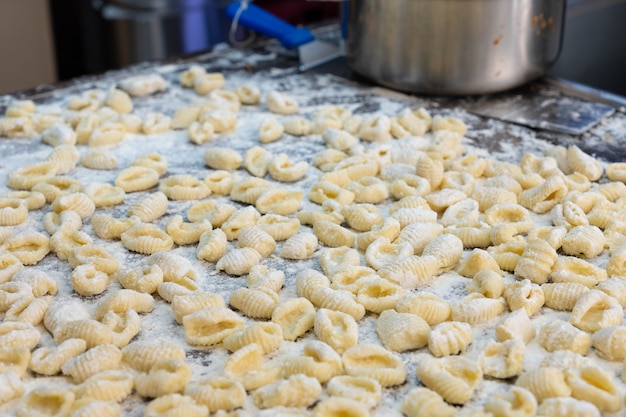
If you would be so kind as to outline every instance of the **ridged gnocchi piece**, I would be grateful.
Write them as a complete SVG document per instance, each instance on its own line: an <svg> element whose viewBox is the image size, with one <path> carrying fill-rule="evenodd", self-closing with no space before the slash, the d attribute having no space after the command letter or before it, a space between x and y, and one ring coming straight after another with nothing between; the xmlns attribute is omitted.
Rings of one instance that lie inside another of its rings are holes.
<svg viewBox="0 0 626 417"><path fill-rule="evenodd" d="M307 232L300 232L286 240L280 252L280 256L285 259L306 259L310 258L318 247L318 238L314 234Z"/></svg>
<svg viewBox="0 0 626 417"><path fill-rule="evenodd" d="M363 120L358 131L358 135L360 139L370 142L385 142L391 139L391 121L389 117L385 115L376 115Z"/></svg>
<svg viewBox="0 0 626 417"><path fill-rule="evenodd" d="M191 397L179 394L168 394L157 398L148 403L144 411L144 417L158 417L162 416L173 417L207 417L209 413L207 406L197 404Z"/></svg>
<svg viewBox="0 0 626 417"><path fill-rule="evenodd" d="M15 321L7 321L0 324L0 348L5 347L25 347L31 351L39 342L41 335L32 324Z"/></svg>
<svg viewBox="0 0 626 417"><path fill-rule="evenodd" d="M393 244L385 237L380 237L368 246L364 257L369 265L376 270L383 268L386 265L395 263L414 254L413 246L409 243L405 242L397 244Z"/></svg>
<svg viewBox="0 0 626 417"><path fill-rule="evenodd" d="M12 372L8 372L0 374L0 404L3 405L8 402L16 398L23 396L25 389L23 384L19 376Z"/></svg>
<svg viewBox="0 0 626 417"><path fill-rule="evenodd" d="M590 288L607 279L607 273L604 269L594 265L585 260L571 256L559 256L555 262L554 269L550 276L553 283L578 283Z"/></svg>
<svg viewBox="0 0 626 417"><path fill-rule="evenodd" d="M626 327L622 326L612 326L601 329L592 335L591 341L595 351L598 356L611 361L623 361L626 356Z"/></svg>
<svg viewBox="0 0 626 417"><path fill-rule="evenodd" d="M223 377L212 377L193 382L186 386L184 390L185 395L194 399L197 404L206 406L209 412L215 412L219 410L229 410L243 406L246 400L246 392L243 386L239 382Z"/></svg>
<svg viewBox="0 0 626 417"><path fill-rule="evenodd" d="M532 282L538 284L546 283L551 272L558 257L556 250L545 241L539 239L535 239L529 241L523 252L519 258L515 267L514 272L517 277L521 279L528 279Z"/></svg>
<svg viewBox="0 0 626 417"><path fill-rule="evenodd" d="M478 324L488 322L494 319L505 310L506 304L502 298L488 298L479 293L471 293L471 294L456 302L452 306L452 320L464 322L472 324Z"/></svg>
<svg viewBox="0 0 626 417"><path fill-rule="evenodd" d="M155 186L159 180L159 173L155 170L151 168L143 166L131 166L119 172L114 182L115 186L122 188L127 193L146 190Z"/></svg>
<svg viewBox="0 0 626 417"><path fill-rule="evenodd" d="M454 321L437 324L428 335L428 345L429 349L434 356L439 357L451 355L455 355L463 351L472 341L472 332L470 324Z"/></svg>
<svg viewBox="0 0 626 417"><path fill-rule="evenodd" d="M255 206L260 213L263 214L271 213L286 216L295 213L300 207L303 193L300 191L291 191L281 188L274 188L270 187L262 192L255 201Z"/></svg>
<svg viewBox="0 0 626 417"><path fill-rule="evenodd" d="M49 238L42 234L33 230L28 230L7 238L0 246L0 250L7 252L15 257L24 265L35 265L45 257L50 252L50 247Z"/></svg>
<svg viewBox="0 0 626 417"><path fill-rule="evenodd" d="M235 171L243 164L243 158L236 150L225 147L213 147L206 150L204 154L204 159L207 166L212 169L217 170Z"/></svg>
<svg viewBox="0 0 626 417"><path fill-rule="evenodd" d="M353 247L356 238L353 232L341 226L331 222L325 221L319 221L314 224L313 229L315 235L320 242L326 246L331 247L340 247L342 246Z"/></svg>
<svg viewBox="0 0 626 417"><path fill-rule="evenodd" d="M383 311L394 308L397 302L405 296L405 292L403 288L384 279L377 278L371 275L370 279L363 280L362 284L358 285L356 293L356 301L360 304L368 311L380 314Z"/></svg>
<svg viewBox="0 0 626 417"><path fill-rule="evenodd" d="M343 369L341 356L331 347L326 343L314 340L307 342L304 346L302 354L291 356L286 358L283 363L283 371L285 376L301 374L316 378L321 383L325 383L335 376L340 375Z"/></svg>
<svg viewBox="0 0 626 417"><path fill-rule="evenodd" d="M121 240L124 247L134 252L149 255L162 251L168 251L173 245L173 239L162 229L150 223L140 223L121 233Z"/></svg>
<svg viewBox="0 0 626 417"><path fill-rule="evenodd" d="M207 220L197 223L192 223L184 222L182 216L177 215L170 218L167 222L165 226L166 233L172 238L175 244L180 245L185 245L196 244L200 241L200 236L204 233L212 230L212 224Z"/></svg>
<svg viewBox="0 0 626 417"><path fill-rule="evenodd" d="M223 342L225 348L232 352L236 351L247 345L254 343L261 347L264 354L272 352L279 348L283 339L282 329L279 325L272 322L257 322L245 327L241 330L226 337Z"/></svg>
<svg viewBox="0 0 626 417"><path fill-rule="evenodd" d="M310 301L303 297L286 299L277 304L272 312L271 321L281 326L284 340L294 341L313 327L316 315L314 306Z"/></svg>
<svg viewBox="0 0 626 417"><path fill-rule="evenodd" d="M174 296L171 303L172 311L176 320L181 325L183 317L207 307L225 307L225 301L219 294L201 291L195 291L190 294L178 295Z"/></svg>
<svg viewBox="0 0 626 417"><path fill-rule="evenodd" d="M346 374L353 376L363 376L371 378L377 381L384 387L392 386L401 384L406 380L407 374L406 367L403 361L388 350L377 345L366 343L361 343L345 350L342 355L343 364Z"/></svg>
<svg viewBox="0 0 626 417"><path fill-rule="evenodd" d="M473 276L472 281L466 288L469 293L477 293L489 298L493 298L493 299L501 297L504 291L505 285L504 280L501 274L489 269L482 269Z"/></svg>
<svg viewBox="0 0 626 417"><path fill-rule="evenodd" d="M331 248L326 248L321 251L320 258L320 266L325 275L332 278L337 273L341 271L355 266L359 266L360 262L360 257L357 250L344 246L345 247Z"/></svg>
<svg viewBox="0 0 626 417"><path fill-rule="evenodd" d="M230 194L234 186L235 182L238 178L232 173L227 171L221 170L217 170L205 176L203 180L204 184L208 187L212 194L222 195L226 195Z"/></svg>
<svg viewBox="0 0 626 417"><path fill-rule="evenodd" d="M215 268L218 271L224 271L230 275L243 275L248 273L253 266L258 265L261 260L261 256L255 249L248 247L234 249L228 252L217 261Z"/></svg>
<svg viewBox="0 0 626 417"><path fill-rule="evenodd" d="M429 284L436 279L436 275L439 273L441 266L440 260L434 256L415 256L415 255L403 259L392 264L388 264L377 271L379 276L401 286L406 289L413 289L425 286Z"/></svg>
<svg viewBox="0 0 626 417"><path fill-rule="evenodd" d="M134 387L134 380L132 374L128 372L119 370L110 370L101 372L90 377L82 383L74 388L73 391L77 398L92 399L99 401L108 401L121 402L130 395Z"/></svg>
<svg viewBox="0 0 626 417"><path fill-rule="evenodd" d="M539 214L547 212L559 203L568 192L567 186L561 176L557 175L554 175L549 177L542 183L531 188L525 190L520 193L518 199L519 204Z"/></svg>
<svg viewBox="0 0 626 417"><path fill-rule="evenodd" d="M12 346L10 347L0 347L0 374L9 373L14 373L21 377L25 374L31 358L31 352L25 347Z"/></svg>
<svg viewBox="0 0 626 417"><path fill-rule="evenodd" d="M70 251L67 258L69 265L76 269L79 265L91 264L98 270L110 275L114 274L119 268L119 262L105 247L93 244L78 246Z"/></svg>
<svg viewBox="0 0 626 417"><path fill-rule="evenodd" d="M498 393L488 399L484 406L485 411L494 415L514 415L522 417L526 416L529 417L536 415L537 407L537 401L531 392L523 388L517 387L513 387L506 393Z"/></svg>
<svg viewBox="0 0 626 417"><path fill-rule="evenodd" d="M570 371L566 372L565 376L567 384L571 387L571 396L576 399L589 402L595 405L601 412L610 413L619 412L624 406L623 394L614 381L614 376L612 372L602 370L597 366L588 366L575 371Z"/></svg>
<svg viewBox="0 0 626 417"><path fill-rule="evenodd" d="M435 358L428 356L423 356L419 358L416 371L418 377L426 387L438 393L446 401L453 404L465 404L472 396L475 389L482 380L483 374L479 364L464 357L460 356L448 356L441 358Z"/></svg>
<svg viewBox="0 0 626 417"><path fill-rule="evenodd" d="M245 228L255 226L260 217L260 213L253 207L249 206L240 209L233 213L220 227L225 234L228 240L232 240L236 239L241 231Z"/></svg>
<svg viewBox="0 0 626 417"><path fill-rule="evenodd" d="M50 239L50 248L60 260L67 260L70 254L73 250L82 246L94 244L92 238L86 233L78 230L64 229L60 229L52 235Z"/></svg>
<svg viewBox="0 0 626 417"><path fill-rule="evenodd" d="M525 309L529 317L531 317L539 311L544 304L545 300L542 289L539 285L531 283L528 279L523 279L525 280L512 282L505 287L504 296L511 311L514 311L522 308Z"/></svg>
<svg viewBox="0 0 626 417"><path fill-rule="evenodd" d="M364 306L358 303L355 296L350 292L343 290L336 290L326 287L316 289L312 292L309 299L317 307L346 313L350 315L356 320L360 320L365 314L365 310Z"/></svg>
<svg viewBox="0 0 626 417"><path fill-rule="evenodd" d="M599 255L602 251L606 240L601 230L597 226L583 225L581 226L576 226L569 230L563 240L561 248L566 254L574 256L581 256L587 258L593 258Z"/></svg>
<svg viewBox="0 0 626 417"><path fill-rule="evenodd" d="M351 205L355 198L354 193L345 189L340 186L328 181L319 181L311 187L307 196L310 201L315 203L322 204L328 200L333 200L342 205Z"/></svg>
<svg viewBox="0 0 626 417"><path fill-rule="evenodd" d="M265 119L261 124L258 131L259 137L259 141L262 143L268 143L273 142L277 140L283 135L284 131L284 126L273 117Z"/></svg>
<svg viewBox="0 0 626 417"><path fill-rule="evenodd" d="M123 233L132 227L140 223L140 219L135 217L127 218L126 217L116 218L110 215L98 213L91 218L91 225L95 234L102 239L120 239L122 234Z"/></svg>
<svg viewBox="0 0 626 417"><path fill-rule="evenodd" d="M318 339L328 344L340 353L357 344L358 338L358 326L354 318L346 313L320 308L315 315L314 324L314 332Z"/></svg>
<svg viewBox="0 0 626 417"><path fill-rule="evenodd" d="M544 284L541 286L545 299L545 306L549 307L556 310L567 311L571 311L580 297L584 294L589 291L588 287L580 283L574 282L566 282L560 283L555 283Z"/></svg>
<svg viewBox="0 0 626 417"><path fill-rule="evenodd" d="M420 293L413 294L397 302L395 309L401 313L410 313L418 316L422 318L431 326L435 326L440 323L447 321L451 315L451 307L449 303L436 295L428 292L418 292Z"/></svg>
<svg viewBox="0 0 626 417"><path fill-rule="evenodd" d="M492 377L506 379L520 374L523 369L523 363L525 355L525 344L522 340L516 339L511 339L504 342L500 342L490 341L481 354L479 360L484 374Z"/></svg>
<svg viewBox="0 0 626 417"><path fill-rule="evenodd" d="M528 314L525 309L521 308L501 318L496 326L496 339L500 342L504 342L513 339L518 339L527 344L536 336L536 330L533 324L530 320Z"/></svg>
<svg viewBox="0 0 626 417"><path fill-rule="evenodd" d="M580 329L592 333L603 328L621 324L623 320L623 309L619 303L614 298L599 290L592 289L580 297L576 303L569 318L569 322Z"/></svg>
<svg viewBox="0 0 626 417"><path fill-rule="evenodd" d="M392 309L388 309L379 314L375 327L376 333L383 344L386 348L392 351L403 351L422 348L427 344L431 333L430 327L427 322L418 316L408 313L399 313Z"/></svg>
<svg viewBox="0 0 626 417"><path fill-rule="evenodd" d="M256 390L252 394L252 398L255 405L259 408L263 409L280 406L289 407L306 407L312 405L322 393L322 387L318 380L312 377L308 377L302 374L298 374L262 387Z"/></svg>
<svg viewBox="0 0 626 417"><path fill-rule="evenodd" d="M181 359L159 359L150 369L147 373L141 373L135 377L135 389L138 396L155 398L160 396L182 392L189 381L191 377L191 369L187 363Z"/></svg>
<svg viewBox="0 0 626 417"><path fill-rule="evenodd" d="M83 353L68 360L62 365L61 369L64 375L68 375L77 383L82 383L88 378L103 371L119 369L122 358L122 353L119 348L111 344L103 344L93 347Z"/></svg>
<svg viewBox="0 0 626 417"><path fill-rule="evenodd" d="M596 181L603 175L603 168L597 160L584 152L577 145L573 145L567 148L567 163L571 170L582 174L591 181Z"/></svg>
<svg viewBox="0 0 626 417"><path fill-rule="evenodd" d="M217 344L221 342L230 335L244 328L244 320L237 313L225 307L207 307L183 317L183 326L185 335L185 339L191 346L209 346Z"/></svg>
<svg viewBox="0 0 626 417"><path fill-rule="evenodd" d="M138 166L152 169L157 172L160 177L165 174L168 167L168 162L166 158L162 155L154 152L148 152L150 153L143 154L139 156L131 163L131 167Z"/></svg>
<svg viewBox="0 0 626 417"><path fill-rule="evenodd" d="M569 397L557 397L553 398L548 398L541 402L537 410L537 413L542 416L551 417L600 417L600 411L592 404L588 402Z"/></svg>
<svg viewBox="0 0 626 417"><path fill-rule="evenodd" d="M104 298L100 299L93 314L95 319L99 320L107 313L111 311L117 314L123 314L130 310L133 310L139 313L147 313L153 310L154 304L154 298L149 294L143 293L128 289L123 289L107 294Z"/></svg>
<svg viewBox="0 0 626 417"><path fill-rule="evenodd" d="M335 397L348 398L357 401L369 408L375 407L380 403L381 395L381 386L377 381L371 378L359 376L339 375L328 381L327 388L328 394Z"/></svg>
<svg viewBox="0 0 626 417"><path fill-rule="evenodd" d="M301 180L305 176L308 169L308 164L306 161L302 161L295 163L291 161L287 154L281 153L274 157L268 166L268 171L270 175L274 180L282 182L293 182Z"/></svg>
<svg viewBox="0 0 626 417"><path fill-rule="evenodd" d="M230 296L229 303L231 306L242 312L246 316L254 318L262 318L267 319L271 318L274 308L278 305L279 299L278 295L270 289L262 287L253 289L247 288L240 288L232 292Z"/></svg>
<svg viewBox="0 0 626 417"><path fill-rule="evenodd" d="M263 364L263 351L261 347L255 343L251 343L234 352L229 356L224 365L224 375L228 378L240 382L247 391L253 390L263 386L274 382L279 379L282 372L282 366L268 366Z"/></svg>
<svg viewBox="0 0 626 417"><path fill-rule="evenodd" d="M159 186L159 191L172 200L178 201L199 200L204 198L211 194L211 191L205 183L192 175L182 174L177 175L172 175L162 180Z"/></svg>
<svg viewBox="0 0 626 417"><path fill-rule="evenodd" d="M291 218L275 214L267 214L262 216L257 220L256 225L269 234L277 241L283 241L296 234L299 230L301 225L299 220L295 218Z"/></svg>
<svg viewBox="0 0 626 417"><path fill-rule="evenodd" d="M565 375L563 371L554 367L540 367L532 370L523 372L518 378L515 385L530 390L540 404L545 399L557 397L569 397L572 391L565 379Z"/></svg>
<svg viewBox="0 0 626 417"><path fill-rule="evenodd" d="M29 323L35 326L39 325L43 320L46 311L53 301L53 296L42 296L44 297L33 298L29 297L23 298L15 302L11 306L6 312L4 317L4 321L16 321Z"/></svg>
<svg viewBox="0 0 626 417"><path fill-rule="evenodd" d="M568 350L585 356L591 346L591 336L587 333L578 329L567 322L560 320L555 320L544 325L539 331L539 344L550 353L559 350Z"/></svg>
<svg viewBox="0 0 626 417"><path fill-rule="evenodd" d="M35 413L39 413L39 415L69 415L73 405L75 398L74 394L68 389L48 384L36 388L26 394L15 408L15 415L18 417L26 417L31 416Z"/></svg>
<svg viewBox="0 0 626 417"><path fill-rule="evenodd" d="M402 405L402 411L404 415L411 417L419 417L433 415L445 417L452 417L456 415L456 408L447 404L441 396L436 392L424 387L420 387L410 390L404 398Z"/></svg>
<svg viewBox="0 0 626 417"><path fill-rule="evenodd" d="M202 233L200 237L196 252L197 258L209 262L217 262L225 255L227 248L227 235L220 229L213 229L213 230Z"/></svg>

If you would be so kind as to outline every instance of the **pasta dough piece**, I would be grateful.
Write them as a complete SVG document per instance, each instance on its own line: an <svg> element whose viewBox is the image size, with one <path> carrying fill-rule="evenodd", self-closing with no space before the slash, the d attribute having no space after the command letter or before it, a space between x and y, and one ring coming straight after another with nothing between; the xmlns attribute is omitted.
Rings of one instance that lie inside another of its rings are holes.
<svg viewBox="0 0 626 417"><path fill-rule="evenodd" d="M582 226L576 226L569 230L563 240L561 248L566 254L576 256L582 256L586 258L593 258L599 255L604 248L605 238L601 230L595 226L584 225Z"/></svg>
<svg viewBox="0 0 626 417"><path fill-rule="evenodd" d="M91 183L84 188L84 193L92 199L96 207L104 207L117 205L122 203L125 198L125 191L119 187L104 183Z"/></svg>
<svg viewBox="0 0 626 417"><path fill-rule="evenodd" d="M529 317L531 317L539 311L543 305L545 300L542 289L539 285L531 283L529 280L516 281L507 285L504 292L504 296L512 312L521 308L525 309Z"/></svg>
<svg viewBox="0 0 626 417"><path fill-rule="evenodd" d="M584 294L589 291L589 288L582 284L574 282L565 282L563 283L557 283L543 284L541 287L544 294L546 306L556 310L571 311L574 307L578 299Z"/></svg>
<svg viewBox="0 0 626 417"><path fill-rule="evenodd" d="M530 320L526 310L522 308L514 311L508 315L501 318L496 326L496 339L500 342L504 342L513 339L518 339L527 344L536 336L536 330L533 324Z"/></svg>
<svg viewBox="0 0 626 417"><path fill-rule="evenodd" d="M348 398L359 402L370 408L376 407L380 403L381 395L381 386L375 379L359 376L340 375L332 378L327 385L327 390L330 395L336 397Z"/></svg>
<svg viewBox="0 0 626 417"><path fill-rule="evenodd" d="M240 288L232 292L229 301L230 305L242 312L246 316L254 318L263 318L267 319L271 318L274 309L279 301L278 295L270 289L262 287L254 289L244 288Z"/></svg>
<svg viewBox="0 0 626 417"><path fill-rule="evenodd" d="M30 359L29 369L39 374L49 376L58 374L65 363L72 358L77 356L85 352L87 348L87 344L84 339L72 338L64 341L57 346L53 348L42 347L34 350Z"/></svg>
<svg viewBox="0 0 626 417"><path fill-rule="evenodd" d="M567 384L571 387L571 396L579 400L587 401L593 404L602 412L611 413L616 412L622 409L624 405L623 395L613 380L614 375L610 372L605 371L596 366L586 366L577 371L568 371L565 376Z"/></svg>
<svg viewBox="0 0 626 417"><path fill-rule="evenodd" d="M571 389L565 379L565 374L560 369L553 367L542 367L522 373L515 384L532 392L539 403L547 398L560 397L567 397L571 395Z"/></svg>
<svg viewBox="0 0 626 417"><path fill-rule="evenodd" d="M297 163L293 163L285 153L281 153L273 158L268 167L268 171L271 177L275 180L283 182L293 182L301 180L305 176L308 169L308 163L304 161L301 161Z"/></svg>
<svg viewBox="0 0 626 417"><path fill-rule="evenodd" d="M9 253L15 257L24 265L35 265L45 257L50 251L49 239L42 234L32 230L29 230L7 238L0 246L0 249Z"/></svg>
<svg viewBox="0 0 626 417"><path fill-rule="evenodd" d="M170 394L161 396L151 401L146 407L144 411L144 417L208 417L209 413L208 408L203 405L196 404L194 400L190 397L178 394Z"/></svg>
<svg viewBox="0 0 626 417"><path fill-rule="evenodd" d="M177 215L169 219L165 227L167 234L171 236L175 244L180 245L189 245L198 243L202 234L212 230L212 224L207 220L197 223L189 223L183 221L183 217Z"/></svg>
<svg viewBox="0 0 626 417"><path fill-rule="evenodd" d="M278 381L255 390L252 394L252 398L255 405L259 408L263 409L277 406L294 407L306 407L314 403L321 394L322 388L317 379L300 374L293 375L286 379Z"/></svg>
<svg viewBox="0 0 626 417"><path fill-rule="evenodd" d="M257 322L246 327L241 331L232 334L225 338L223 342L225 348L232 352L236 351L249 344L255 343L260 347L265 355L279 348L283 340L282 329L280 326L272 322Z"/></svg>
<svg viewBox="0 0 626 417"><path fill-rule="evenodd" d="M61 368L64 375L69 375L77 383L81 383L91 376L103 371L119 369L122 358L122 353L116 346L109 344L103 344L94 347L81 354L66 361Z"/></svg>
<svg viewBox="0 0 626 417"><path fill-rule="evenodd" d="M330 397L319 402L313 410L313 416L317 417L341 415L348 417L364 416L369 414L367 407L359 402L348 398L334 397Z"/></svg>
<svg viewBox="0 0 626 417"><path fill-rule="evenodd" d="M291 191L280 188L269 188L261 193L255 202L255 205L261 214L272 213L280 215L289 215L295 213L299 209L302 199L303 192L297 191Z"/></svg>
<svg viewBox="0 0 626 417"><path fill-rule="evenodd" d="M197 257L208 262L218 262L226 252L227 246L227 235L220 229L216 229L202 233L200 237L196 252Z"/></svg>
<svg viewBox="0 0 626 417"><path fill-rule="evenodd" d="M438 393L427 388L419 387L411 390L404 398L402 405L402 410L403 414L409 417L419 417L433 415L445 417L452 417L456 415L456 409L446 403Z"/></svg>
<svg viewBox="0 0 626 417"><path fill-rule="evenodd" d="M285 259L306 259L310 258L318 247L318 239L314 234L307 232L301 232L287 239L280 251L280 256Z"/></svg>
<svg viewBox="0 0 626 417"><path fill-rule="evenodd" d="M421 348L427 344L431 327L421 317L407 313L399 313L391 309L382 312L377 319L375 328L378 336L385 347L390 350L395 351L403 351Z"/></svg>
<svg viewBox="0 0 626 417"><path fill-rule="evenodd" d="M131 204L128 209L128 216L135 216L143 222L148 223L152 222L165 214L168 208L168 201L167 197L163 192L159 191L159 192L152 193Z"/></svg>
<svg viewBox="0 0 626 417"><path fill-rule="evenodd" d="M138 157L131 163L131 167L134 166L138 166L152 169L158 173L160 177L165 174L168 166L168 162L166 158L158 153L151 152L149 153L143 154Z"/></svg>
<svg viewBox="0 0 626 417"><path fill-rule="evenodd" d="M423 356L418 362L416 373L418 377L426 386L439 394L446 401L453 404L465 404L471 397L475 389L482 380L482 371L479 364L464 357L460 356L448 356L436 359L428 356Z"/></svg>
<svg viewBox="0 0 626 417"><path fill-rule="evenodd" d="M215 267L216 271L224 271L230 275L243 275L249 273L251 268L256 265L258 265L261 259L261 255L254 249L249 247L242 247L244 248L233 249L220 258Z"/></svg>
<svg viewBox="0 0 626 417"><path fill-rule="evenodd" d="M34 389L26 394L26 395L15 408L15 415L18 417L29 417L35 415L43 415L47 416L60 415L69 415L75 397L73 393L67 389L51 385L44 385Z"/></svg>
<svg viewBox="0 0 626 417"><path fill-rule="evenodd" d="M287 357L283 364L283 371L286 376L301 374L316 378L321 383L325 383L333 377L339 375L342 371L342 357L328 345L319 341L311 340L304 345L303 353L298 355Z"/></svg>
<svg viewBox="0 0 626 417"><path fill-rule="evenodd" d="M439 357L451 355L455 355L463 351L472 342L472 333L471 326L466 323L453 321L437 324L428 335L428 347L434 356Z"/></svg>
<svg viewBox="0 0 626 417"><path fill-rule="evenodd" d="M270 91L266 96L266 104L268 108L271 112L284 115L288 115L293 114L298 112L299 108L298 103L291 97L283 93L276 91Z"/></svg>
<svg viewBox="0 0 626 417"><path fill-rule="evenodd" d="M126 192L144 191L153 187L159 182L159 173L153 169L143 166L132 166L121 171L118 174L115 180L115 185L121 188Z"/></svg>
<svg viewBox="0 0 626 417"><path fill-rule="evenodd" d="M58 196L52 203L52 208L55 212L60 213L66 210L70 210L78 213L83 220L90 217L95 212L95 204L85 193L71 193L70 194Z"/></svg>
<svg viewBox="0 0 626 417"><path fill-rule="evenodd" d="M213 377L204 379L200 381L191 383L185 387L184 391L186 395L192 398L199 404L206 406L210 412L214 412L218 410L229 410L243 406L246 400L246 392L243 386L239 382L223 377Z"/></svg>
<svg viewBox="0 0 626 417"><path fill-rule="evenodd" d="M155 398L160 396L182 392L191 377L191 369L185 361L180 359L160 359L152 366L148 372L140 374L135 377L135 390L139 396Z"/></svg>
<svg viewBox="0 0 626 417"><path fill-rule="evenodd" d="M183 317L207 307L225 307L225 300L218 294L201 291L195 291L191 294L179 295L174 296L172 302L171 300L172 311L176 320L181 325Z"/></svg>
<svg viewBox="0 0 626 417"><path fill-rule="evenodd" d="M120 239L122 233L141 222L139 218L135 217L127 218L115 218L109 215L103 214L96 214L91 219L91 225L93 230L97 236L103 239Z"/></svg>
<svg viewBox="0 0 626 417"><path fill-rule="evenodd" d="M369 377L378 381L381 385L386 387L401 384L406 380L406 368L402 360L394 355L389 351L377 345L363 343L348 348L342 355L343 364L346 374L353 376L362 376Z"/></svg>
<svg viewBox="0 0 626 417"><path fill-rule="evenodd" d="M275 292L275 293L279 293L285 282L285 276L282 271L275 269L269 268L263 265L257 265L252 268L248 276L246 282L249 289L256 289L265 288Z"/></svg>
<svg viewBox="0 0 626 417"><path fill-rule="evenodd" d="M314 332L319 339L328 344L340 353L357 343L358 337L358 326L355 320L348 314L336 311L320 308L315 315L314 326Z"/></svg>
<svg viewBox="0 0 626 417"><path fill-rule="evenodd" d="M488 322L492 320L504 311L506 305L502 298L488 298L478 293L473 293L454 303L452 307L452 320L466 322L472 324L478 324Z"/></svg>
<svg viewBox="0 0 626 417"><path fill-rule="evenodd" d="M154 94L164 90L167 85L165 80L159 74L147 74L145 75L141 75L128 78L124 80L120 83L120 88L135 97L141 97Z"/></svg>
<svg viewBox="0 0 626 417"><path fill-rule="evenodd" d="M596 353L602 358L613 361L623 361L626 356L626 327L622 326L610 326L602 329L594 333L591 340Z"/></svg>
<svg viewBox="0 0 626 417"><path fill-rule="evenodd" d="M522 372L525 353L525 345L523 341L516 339L513 339L500 343L491 340L482 352L479 360L484 374L493 377L506 379L518 375Z"/></svg>
<svg viewBox="0 0 626 417"><path fill-rule="evenodd" d="M22 377L24 376L31 357L30 351L24 347L12 346L14 347L0 347L0 374L7 373L14 373Z"/></svg>
<svg viewBox="0 0 626 417"><path fill-rule="evenodd" d="M259 139L261 143L268 143L273 142L277 140L281 137L284 132L284 128L283 124L279 123L275 118L271 117L263 121L259 128Z"/></svg>
<svg viewBox="0 0 626 417"><path fill-rule="evenodd" d="M159 190L172 200L181 200L185 201L190 200L197 200L202 199L211 194L211 190L207 187L205 183L199 180L195 177L191 175L184 175L173 175L163 180L159 186Z"/></svg>
<svg viewBox="0 0 626 417"><path fill-rule="evenodd" d="M225 307L207 307L203 309L183 317L183 326L185 335L185 339L190 345L197 346L210 346L221 342L230 335L244 328L244 322L241 317L231 310Z"/></svg>
<svg viewBox="0 0 626 417"><path fill-rule="evenodd" d="M420 293L410 295L396 303L396 311L403 313L410 313L418 316L422 318L431 326L435 326L449 319L451 314L451 307L449 303L434 294L426 292L418 292Z"/></svg>
<svg viewBox="0 0 626 417"><path fill-rule="evenodd" d="M603 328L621 324L623 319L623 309L619 303L614 298L599 290L591 290L579 298L575 305L569 318L569 322L580 329L592 333Z"/></svg>
<svg viewBox="0 0 626 417"><path fill-rule="evenodd" d="M557 397L555 398L549 398L542 401L537 410L538 414L543 416L550 417L600 417L600 412L594 405L586 401L582 401L569 397Z"/></svg>
<svg viewBox="0 0 626 417"><path fill-rule="evenodd" d="M140 223L121 233L121 241L125 248L135 252L149 255L161 251L167 251L172 247L173 241L171 237L161 229L154 225L146 223Z"/></svg>
<svg viewBox="0 0 626 417"><path fill-rule="evenodd" d="M256 146L247 150L245 154L244 161L244 166L249 173L256 177L262 178L267 174L270 162L272 161L273 157L271 153L263 148Z"/></svg>
<svg viewBox="0 0 626 417"><path fill-rule="evenodd" d="M20 397L24 394L25 390L24 386L19 376L12 372L8 372L0 374L0 405L3 405L13 399Z"/></svg>
<svg viewBox="0 0 626 417"><path fill-rule="evenodd" d="M522 417L523 416L535 416L537 409L537 401L531 392L525 389L518 387L512 387L506 394L496 394L487 401L484 407L485 411L491 413L496 416L509 416L514 415Z"/></svg>
<svg viewBox="0 0 626 417"><path fill-rule="evenodd" d="M245 85L238 87L234 90L240 100L242 104L250 105L254 105L259 103L260 99L260 92L259 88L253 85Z"/></svg>
<svg viewBox="0 0 626 417"><path fill-rule="evenodd" d="M227 195L231 192L236 180L236 177L228 171L221 171L219 170L209 174L204 178L204 182L209 189L213 194Z"/></svg>
<svg viewBox="0 0 626 417"><path fill-rule="evenodd" d="M284 340L294 341L300 336L304 334L313 327L316 314L315 309L312 303L304 297L290 298L278 303L272 312L271 321L279 325L282 330Z"/></svg>

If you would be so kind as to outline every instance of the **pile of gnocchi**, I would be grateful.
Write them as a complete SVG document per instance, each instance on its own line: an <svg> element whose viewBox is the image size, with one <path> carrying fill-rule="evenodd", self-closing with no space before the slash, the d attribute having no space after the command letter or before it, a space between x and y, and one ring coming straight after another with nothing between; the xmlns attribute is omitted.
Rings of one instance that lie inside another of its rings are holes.
<svg viewBox="0 0 626 417"><path fill-rule="evenodd" d="M578 148L546 145L543 155L526 154L515 164L468 151L464 137L468 126L459 118L408 107L394 114L359 114L344 106L322 105L304 112L290 91L262 90L253 84L231 85L223 75L194 64L169 81L157 74L132 77L103 89L93 89L61 100L54 109L27 101L13 101L0 120L0 149L15 142L38 150L25 156L4 155L0 191L0 411L15 416L113 417L118 416L394 416L523 417L616 416L624 414L626 349L626 163L602 163ZM147 111L152 100L174 91L189 98L189 104L168 112Z"/></svg>

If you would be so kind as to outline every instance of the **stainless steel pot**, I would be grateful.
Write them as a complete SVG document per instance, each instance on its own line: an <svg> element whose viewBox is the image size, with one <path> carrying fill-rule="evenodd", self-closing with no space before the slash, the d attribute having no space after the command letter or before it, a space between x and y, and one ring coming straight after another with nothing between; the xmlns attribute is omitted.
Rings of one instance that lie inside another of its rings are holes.
<svg viewBox="0 0 626 417"><path fill-rule="evenodd" d="M409 92L458 95L491 93L516 87L542 75L555 61L560 51L566 0L350 0L347 27L346 56L354 71L383 85Z"/></svg>

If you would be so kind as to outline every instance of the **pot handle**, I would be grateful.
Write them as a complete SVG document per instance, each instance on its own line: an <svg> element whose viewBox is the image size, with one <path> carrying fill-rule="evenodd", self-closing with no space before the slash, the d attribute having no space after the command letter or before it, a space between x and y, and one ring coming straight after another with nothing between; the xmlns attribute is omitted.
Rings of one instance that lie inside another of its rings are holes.
<svg viewBox="0 0 626 417"><path fill-rule="evenodd" d="M308 29L298 28L255 5L247 2L236 1L229 4L226 8L226 14L232 20L236 19L238 14L238 23L247 28L262 34L279 40L282 45L291 50L316 39L314 37Z"/></svg>

